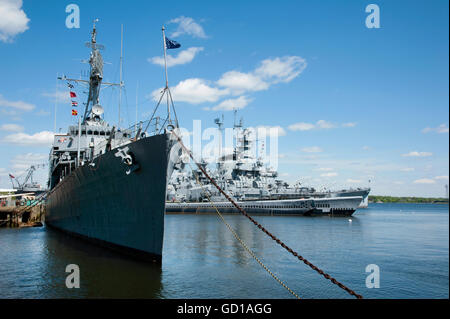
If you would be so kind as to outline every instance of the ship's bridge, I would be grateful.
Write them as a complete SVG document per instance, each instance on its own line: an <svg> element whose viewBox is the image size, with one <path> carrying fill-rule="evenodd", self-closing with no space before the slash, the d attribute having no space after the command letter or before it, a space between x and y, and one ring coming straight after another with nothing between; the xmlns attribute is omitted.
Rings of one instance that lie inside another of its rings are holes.
<svg viewBox="0 0 450 319"><path fill-rule="evenodd" d="M136 137L131 130L116 130L103 121L94 123L87 120L85 124L69 126L67 134L55 134L53 145L50 155L50 173L52 176L49 187L52 187L68 174L77 166L91 161L96 157L120 145L125 145L131 142Z"/></svg>

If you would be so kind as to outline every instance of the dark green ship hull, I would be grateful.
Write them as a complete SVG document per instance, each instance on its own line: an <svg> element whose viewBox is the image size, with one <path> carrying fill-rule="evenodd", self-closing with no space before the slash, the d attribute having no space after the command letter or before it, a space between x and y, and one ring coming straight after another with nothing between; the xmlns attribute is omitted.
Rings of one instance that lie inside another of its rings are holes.
<svg viewBox="0 0 450 319"><path fill-rule="evenodd" d="M138 257L156 261L161 261L163 240L165 201L167 181L167 170L171 146L168 134L163 134L144 138L126 145L133 158L133 164L130 174L125 173L131 168L122 162L122 158L118 155L118 151L121 147L111 150L96 158L92 164L81 166L73 171L53 188L47 198L46 217L46 224L50 226L66 232Z"/></svg>

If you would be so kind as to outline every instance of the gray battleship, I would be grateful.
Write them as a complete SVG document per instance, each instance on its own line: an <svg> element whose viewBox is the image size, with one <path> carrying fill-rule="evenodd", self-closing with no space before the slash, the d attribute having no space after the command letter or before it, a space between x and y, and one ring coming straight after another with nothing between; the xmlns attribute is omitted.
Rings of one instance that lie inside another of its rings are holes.
<svg viewBox="0 0 450 319"><path fill-rule="evenodd" d="M318 192L313 188L303 186L299 183L293 186L282 180L278 179L278 172L265 166L260 158L255 158L252 151L253 141L250 137L251 130L242 127L242 119L239 125L234 125L236 140L236 146L232 154L220 156L217 162L215 170L210 169L207 162L201 162L202 168L207 171L209 175L213 177L219 186L244 207L248 207L249 212L265 214L289 214L312 215L320 214L333 215L351 215L355 210L366 202L370 188L362 189ZM211 211L211 205L204 202L210 199L228 212L237 212L231 204L226 203L223 196L203 175L198 168L191 171L179 170L174 173L168 186L166 212L204 212ZM220 128L222 123L219 119L215 119Z"/></svg>
<svg viewBox="0 0 450 319"><path fill-rule="evenodd" d="M351 216L356 210L361 200L360 196L333 198L309 199L296 199L274 200L257 200L237 201L238 205L250 214L270 215L303 216L328 215L329 216ZM228 201L214 201L214 207L211 203L203 202L166 202L166 213L193 213L198 214L215 212L215 206L221 213L230 214L235 214L239 213L235 206Z"/></svg>
<svg viewBox="0 0 450 319"><path fill-rule="evenodd" d="M63 231L147 260L160 261L162 253L166 188L177 153L173 151L176 140L171 132L179 124L162 127L153 133L148 133L142 127L142 122L132 128L122 130L115 126L110 126L104 119L104 109L99 103L99 97L103 76L103 61L100 50L103 47L96 42L97 31L94 23L91 40L87 45L91 48L89 80L61 79L70 83L74 81L88 85L89 89L84 115L78 121L78 125L69 126L67 134L55 134L49 160L49 190L46 209L46 224ZM102 83L110 86L115 84L109 83Z"/></svg>

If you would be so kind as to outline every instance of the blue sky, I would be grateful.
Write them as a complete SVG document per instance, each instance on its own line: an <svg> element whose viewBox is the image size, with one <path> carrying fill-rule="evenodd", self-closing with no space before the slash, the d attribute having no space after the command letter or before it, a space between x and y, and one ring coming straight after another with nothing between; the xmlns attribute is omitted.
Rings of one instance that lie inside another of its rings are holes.
<svg viewBox="0 0 450 319"><path fill-rule="evenodd" d="M240 106L239 114L248 126L278 126L283 130L279 140L279 173L288 181L302 180L307 184L333 187L366 186L371 179L372 195L443 196L449 173L449 90L448 1L174 1L168 2L140 1L38 1L0 0L0 42L0 188L10 188L8 173L21 174L31 163L46 163L54 124L55 91L58 90L57 127L63 131L74 121L66 87L56 81L56 74L77 77L88 67L79 61L89 58L89 50L84 45L89 39L93 19L98 17L98 41L105 45L105 81L117 82L119 78L120 24L124 24L124 79L126 87L121 115L123 127L134 123L136 88L138 82L138 110L140 120L153 110L152 92L165 85L163 69L154 58L162 56L161 25L166 24L168 37L182 43L181 49L169 51L174 65L169 68L169 80L181 125L191 130L193 119L202 120L202 127L212 127L214 118L224 113L227 128L233 124L233 112L228 110L230 104ZM117 122L117 90L107 89L101 94L107 121ZM367 29L365 7L372 2L379 6L381 28ZM80 28L66 29L66 6L72 3L80 7ZM36 175L45 183L46 169Z"/></svg>

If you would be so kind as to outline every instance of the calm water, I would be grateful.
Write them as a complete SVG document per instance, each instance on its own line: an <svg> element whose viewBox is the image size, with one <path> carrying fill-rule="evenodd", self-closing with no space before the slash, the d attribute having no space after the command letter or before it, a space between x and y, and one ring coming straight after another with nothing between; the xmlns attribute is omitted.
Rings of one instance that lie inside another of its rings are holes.
<svg viewBox="0 0 450 319"><path fill-rule="evenodd" d="M291 298L290 294L275 281L247 254L216 215L167 215L166 219L163 263L158 266L135 261L44 227L23 229L0 229L0 298L92 298L105 297L128 298ZM367 298L449 298L449 205L372 204L370 208L357 211L351 222L346 218L265 217L257 215L256 219L290 246L319 267ZM347 294L286 252L242 216L225 216L226 219L257 256L292 289L303 298L351 298ZM65 285L65 267L69 264L79 264L81 275L81 288L68 290ZM368 289L365 285L366 274L365 269L368 264L377 264L380 269L380 288Z"/></svg>

